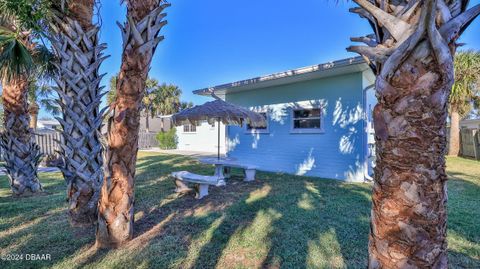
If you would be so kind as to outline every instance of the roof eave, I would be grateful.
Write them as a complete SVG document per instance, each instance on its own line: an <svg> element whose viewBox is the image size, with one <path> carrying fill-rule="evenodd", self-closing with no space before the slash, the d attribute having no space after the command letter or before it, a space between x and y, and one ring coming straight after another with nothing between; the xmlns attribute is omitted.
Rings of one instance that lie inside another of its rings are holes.
<svg viewBox="0 0 480 269"><path fill-rule="evenodd" d="M233 91L252 90L269 87L289 84L301 81L306 81L321 78L329 77L346 74L365 71L369 68L365 61L360 57L355 57L317 65L315 65L301 68L254 78L239 81L193 91L194 94L206 96L210 96L212 91L218 94L224 94L228 91Z"/></svg>

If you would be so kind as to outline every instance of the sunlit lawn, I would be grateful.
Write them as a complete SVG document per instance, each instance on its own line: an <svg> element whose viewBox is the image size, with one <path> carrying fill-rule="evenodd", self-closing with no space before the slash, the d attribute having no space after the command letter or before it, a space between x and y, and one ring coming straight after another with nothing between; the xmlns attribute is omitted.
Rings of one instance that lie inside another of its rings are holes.
<svg viewBox="0 0 480 269"><path fill-rule="evenodd" d="M51 261L0 261L0 268L28 268L43 267L66 268L239 268L362 268L366 268L370 202L370 184L348 184L336 181L269 173L259 173L257 183L243 183L238 170L225 188L212 188L210 196L201 201L196 200L191 196L178 196L173 193L174 184L166 175L173 171L186 170L202 174L213 174L213 167L201 165L187 157L145 153L140 153L137 174L135 211L135 238L121 250L97 251L92 247L94 242L94 229L72 229L66 220L65 184L60 174L42 174L41 178L47 195L20 199L11 197L6 176L0 178L0 254L51 254ZM480 268L480 162L455 158L448 160L448 168L451 179L449 183L449 242L451 267Z"/></svg>

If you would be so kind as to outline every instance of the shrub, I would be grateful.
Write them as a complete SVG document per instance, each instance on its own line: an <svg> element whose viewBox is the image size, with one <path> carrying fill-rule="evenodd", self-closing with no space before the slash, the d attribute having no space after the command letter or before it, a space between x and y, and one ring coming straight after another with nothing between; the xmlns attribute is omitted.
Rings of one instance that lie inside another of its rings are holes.
<svg viewBox="0 0 480 269"><path fill-rule="evenodd" d="M166 132L159 132L156 136L156 138L159 143L159 147L162 149L176 149L178 140L176 133L176 128L173 128Z"/></svg>

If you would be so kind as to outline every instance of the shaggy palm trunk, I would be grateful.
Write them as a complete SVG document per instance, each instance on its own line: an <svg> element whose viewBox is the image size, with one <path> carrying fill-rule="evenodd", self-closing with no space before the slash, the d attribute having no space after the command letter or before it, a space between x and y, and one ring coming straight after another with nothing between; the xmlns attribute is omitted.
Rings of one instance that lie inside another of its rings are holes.
<svg viewBox="0 0 480 269"><path fill-rule="evenodd" d="M40 148L34 141L33 133L29 126L29 119L27 98L28 86L28 82L25 77L19 76L3 82L2 96L4 109L4 130L1 136L0 144L4 158L5 164L4 164L10 183L11 188L13 193L18 196L30 195L42 191L42 187L38 179L37 170L41 157Z"/></svg>
<svg viewBox="0 0 480 269"><path fill-rule="evenodd" d="M33 130L35 131L37 129L38 115L39 111L39 107L37 103L33 102L29 104L28 113L29 111L30 118L29 127Z"/></svg>
<svg viewBox="0 0 480 269"><path fill-rule="evenodd" d="M458 112L455 107L452 106L451 109L450 125L449 146L449 150L448 155L453 156L458 156L460 152L460 127L459 129L460 123L460 116Z"/></svg>
<svg viewBox="0 0 480 269"><path fill-rule="evenodd" d="M69 206L69 218L72 226L82 226L95 224L97 217L97 207L103 175L103 146L101 142L102 113L99 108L103 94L99 85L103 75L99 75L99 67L105 58L102 51L106 48L105 44L99 44L98 32L100 27L92 24L94 0L84 0L82 1L71 1L67 12L60 11L60 15L55 18L55 22L52 26L52 42L59 59L58 67L59 77L56 81L58 86L56 90L60 97L59 102L62 109L62 117L58 119L62 127L62 141L60 153L63 163L60 168L67 183L67 194Z"/></svg>
<svg viewBox="0 0 480 269"><path fill-rule="evenodd" d="M144 1L139 0L135 1L127 1L127 22L122 26L123 48L122 63L116 86L116 100L112 105L113 113L108 122L108 149L106 155L105 179L103 184L99 206L99 211L96 235L97 247L104 248L117 247L132 238L134 217L134 189L136 160L138 148L138 138L141 104L145 88L145 84L153 55L158 43L164 38L158 35L161 29L166 23L163 19L166 15L161 12L170 4L165 4L161 1L150 0Z"/></svg>
<svg viewBox="0 0 480 269"><path fill-rule="evenodd" d="M369 268L448 268L446 228L447 219L446 208L447 200L445 167L447 103L453 80L453 57L456 47L455 41L472 20L480 13L480 5L465 12L467 1L451 1L437 0L388 2L384 1L372 2L365 0L353 0L361 7L350 10L369 20L375 34L364 37L352 38L352 41L365 42L368 46L352 46L348 50L361 53L377 75L376 88L378 103L374 110L374 124L376 136L377 158L372 200L371 227L369 246Z"/></svg>
<svg viewBox="0 0 480 269"><path fill-rule="evenodd" d="M445 268L447 264L446 219L446 204L447 200L445 164L447 103L447 98L451 85L448 81L442 81L442 72L436 64L424 65L421 60L411 59L400 68L389 84L378 79L379 104L375 107L374 122L376 127L377 163L375 170L375 183L373 191L372 229L370 236L370 267L393 268Z"/></svg>

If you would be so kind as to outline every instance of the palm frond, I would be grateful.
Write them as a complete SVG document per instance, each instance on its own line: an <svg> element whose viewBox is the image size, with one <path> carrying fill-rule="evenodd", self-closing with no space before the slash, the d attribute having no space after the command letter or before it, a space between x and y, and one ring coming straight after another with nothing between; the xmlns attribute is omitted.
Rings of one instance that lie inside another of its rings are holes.
<svg viewBox="0 0 480 269"><path fill-rule="evenodd" d="M16 33L8 30L5 27L0 30L0 78L10 79L13 77L30 72L33 66L33 59L31 54L26 46Z"/></svg>
<svg viewBox="0 0 480 269"><path fill-rule="evenodd" d="M478 103L477 97L480 92L480 90L478 86L480 81L480 52L471 50L469 51L460 51L455 57L454 65L455 73L455 82L452 88L449 100L450 106L455 108L459 112L462 117L468 114L472 110L472 106Z"/></svg>
<svg viewBox="0 0 480 269"><path fill-rule="evenodd" d="M36 80L31 80L29 86L28 95L28 99L30 103L37 103L46 111L55 116L59 115L61 110L57 103L55 102L56 96L53 87L44 81L40 82Z"/></svg>
<svg viewBox="0 0 480 269"><path fill-rule="evenodd" d="M49 80L55 76L56 72L56 68L54 64L57 60L54 53L50 49L44 45L37 44L33 52L32 51L33 61L35 65L35 72L38 77L44 80Z"/></svg>
<svg viewBox="0 0 480 269"><path fill-rule="evenodd" d="M52 115L55 116L57 116L61 114L61 108L51 99L41 99L39 102L41 107L43 108Z"/></svg>

